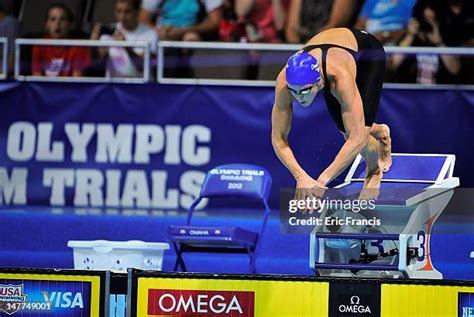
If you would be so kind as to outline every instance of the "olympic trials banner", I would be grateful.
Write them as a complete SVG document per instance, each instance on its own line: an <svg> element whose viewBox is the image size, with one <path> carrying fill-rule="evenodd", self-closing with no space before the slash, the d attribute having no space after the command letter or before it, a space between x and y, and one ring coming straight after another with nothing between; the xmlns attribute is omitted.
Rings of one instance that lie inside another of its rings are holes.
<svg viewBox="0 0 474 317"><path fill-rule="evenodd" d="M232 163L249 163L265 167L273 177L271 201L273 207L278 207L279 188L294 186L294 180L274 154L271 143L271 113L274 91L268 88L222 87L147 84L143 85L112 85L49 83L2 83L0 87L0 205L33 205L164 210L187 208L198 194L206 172L217 165ZM464 186L474 185L473 161L474 151L465 144L467 135L474 135L474 93L466 92L385 90L383 96L377 121L388 123L391 127L394 150L398 152L453 153L457 155L457 175ZM307 110L295 105L290 142L299 163L315 178L330 164L344 141L328 114L321 95L314 105ZM198 208L203 208L208 201L204 201Z"/></svg>

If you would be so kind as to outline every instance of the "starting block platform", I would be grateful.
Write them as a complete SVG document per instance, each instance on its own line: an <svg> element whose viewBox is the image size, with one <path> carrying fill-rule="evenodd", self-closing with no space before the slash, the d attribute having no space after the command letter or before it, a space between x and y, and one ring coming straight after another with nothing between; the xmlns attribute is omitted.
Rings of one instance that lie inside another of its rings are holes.
<svg viewBox="0 0 474 317"><path fill-rule="evenodd" d="M444 275L435 268L432 260L433 252L430 247L431 237L435 223L451 199L454 188L459 186L459 178L453 176L455 156L448 154L409 154L393 153L392 157L393 163L391 169L384 174L379 195L373 207L364 209L356 213L348 210L324 209L321 213L320 219L333 218L355 218L361 220L373 219L380 223L376 225L335 227L324 223L315 227L310 236L310 265L317 275L326 276L370 277L400 277L430 279L442 279ZM335 187L335 191L339 198L357 200L363 186L365 171L365 165L360 154L353 163L348 174L343 183Z"/></svg>

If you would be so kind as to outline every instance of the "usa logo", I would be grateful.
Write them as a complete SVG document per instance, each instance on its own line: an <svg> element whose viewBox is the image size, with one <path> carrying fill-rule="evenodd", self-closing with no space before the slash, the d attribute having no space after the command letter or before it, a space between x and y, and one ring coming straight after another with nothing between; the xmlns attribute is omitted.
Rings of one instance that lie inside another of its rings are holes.
<svg viewBox="0 0 474 317"><path fill-rule="evenodd" d="M19 285L14 285L8 284L6 285L0 284L0 313L3 312L7 313L8 315L12 315L20 310L22 305L27 302L27 295L23 293L23 288L24 288L23 284Z"/></svg>

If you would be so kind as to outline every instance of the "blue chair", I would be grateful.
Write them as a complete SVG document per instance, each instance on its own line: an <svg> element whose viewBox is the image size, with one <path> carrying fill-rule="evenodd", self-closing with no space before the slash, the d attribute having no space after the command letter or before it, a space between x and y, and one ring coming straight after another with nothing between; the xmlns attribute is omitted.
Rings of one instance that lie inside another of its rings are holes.
<svg viewBox="0 0 474 317"><path fill-rule="evenodd" d="M186 225L181 226L171 225L168 230L168 234L177 255L174 270L187 271L182 255L186 252L238 253L247 253L250 258L250 271L255 274L255 261L270 211L268 200L272 182L272 178L267 170L259 166L250 164L226 164L214 168L208 172L204 181L199 195L191 205L189 209ZM200 226L192 225L192 219L195 208L203 198L218 197L233 197L231 196L249 198L262 201L265 208L263 219L259 232L250 231L244 228L233 226Z"/></svg>

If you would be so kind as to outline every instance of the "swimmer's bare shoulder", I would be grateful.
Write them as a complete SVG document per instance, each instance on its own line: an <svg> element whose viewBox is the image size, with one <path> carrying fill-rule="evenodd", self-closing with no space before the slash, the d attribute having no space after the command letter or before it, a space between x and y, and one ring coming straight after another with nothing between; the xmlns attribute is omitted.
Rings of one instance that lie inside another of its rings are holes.
<svg viewBox="0 0 474 317"><path fill-rule="evenodd" d="M290 107L294 98L291 95L288 91L286 87L287 86L286 79L285 69L282 69L278 75L276 80L275 91L275 100L274 107L276 107L280 109L284 109Z"/></svg>

